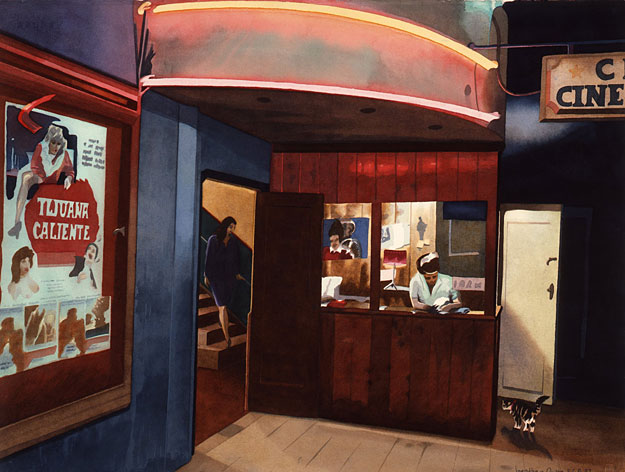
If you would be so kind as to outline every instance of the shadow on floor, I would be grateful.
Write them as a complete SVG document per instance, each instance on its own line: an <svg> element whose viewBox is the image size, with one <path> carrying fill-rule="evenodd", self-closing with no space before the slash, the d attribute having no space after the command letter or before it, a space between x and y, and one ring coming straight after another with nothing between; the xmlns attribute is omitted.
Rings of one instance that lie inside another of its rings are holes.
<svg viewBox="0 0 625 472"><path fill-rule="evenodd" d="M501 435L509 440L511 444L521 450L528 451L538 451L550 460L553 460L551 453L543 446L537 443L536 439L533 433L512 428L503 427L501 430Z"/></svg>

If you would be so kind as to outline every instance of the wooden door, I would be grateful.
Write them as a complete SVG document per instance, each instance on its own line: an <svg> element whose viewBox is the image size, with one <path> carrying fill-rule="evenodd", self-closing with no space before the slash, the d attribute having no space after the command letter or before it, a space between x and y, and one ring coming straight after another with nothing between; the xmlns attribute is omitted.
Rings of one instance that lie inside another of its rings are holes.
<svg viewBox="0 0 625 472"><path fill-rule="evenodd" d="M260 193L257 200L252 308L248 324L249 346L248 406L250 410L298 416L317 416L319 387L320 297L323 196L315 194Z"/></svg>
<svg viewBox="0 0 625 472"><path fill-rule="evenodd" d="M561 213L559 205L549 208L527 206L523 209L506 210L503 217L503 261L501 335L499 365L499 395L533 401L542 395L554 396L555 333ZM545 403L552 403L552 397Z"/></svg>

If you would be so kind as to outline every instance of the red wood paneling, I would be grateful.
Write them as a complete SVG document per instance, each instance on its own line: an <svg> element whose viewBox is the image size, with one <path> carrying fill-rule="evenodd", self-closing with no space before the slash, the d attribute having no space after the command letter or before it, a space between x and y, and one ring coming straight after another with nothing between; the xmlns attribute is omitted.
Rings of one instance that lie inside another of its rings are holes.
<svg viewBox="0 0 625 472"><path fill-rule="evenodd" d="M365 406L368 404L369 376L369 368L371 349L371 318L367 316L347 316L335 315L335 327L333 391L333 401L345 400Z"/></svg>
<svg viewBox="0 0 625 472"><path fill-rule="evenodd" d="M491 422L490 422L493 398L493 379L495 340L496 340L494 330L496 325L492 323L476 323L474 325L474 335L476 339L480 340L475 347L472 365L471 394L471 410L470 429L473 431L479 431L488 432L491 428Z"/></svg>
<svg viewBox="0 0 625 472"><path fill-rule="evenodd" d="M470 415L466 414L471 410L471 390L472 370L467 367L473 358L474 346L474 336L473 329L475 322L467 320L452 320L452 346L450 372L450 387L448 409L448 418L450 423L459 431L465 431L469 429L470 423Z"/></svg>
<svg viewBox="0 0 625 472"><path fill-rule="evenodd" d="M460 152L458 155L458 180L457 199L470 201L477 200L477 176L478 156L478 152Z"/></svg>
<svg viewBox="0 0 625 472"><path fill-rule="evenodd" d="M271 158L270 181L270 191L275 192L282 192L283 170L283 153L274 153Z"/></svg>
<svg viewBox="0 0 625 472"><path fill-rule="evenodd" d="M446 323L435 320L431 320L431 336L428 361L428 369L426 383L423 387L428 393L428 400L429 407L425 414L437 424L443 424L447 422L448 408L448 402L450 387L450 369L452 345L452 331Z"/></svg>
<svg viewBox="0 0 625 472"><path fill-rule="evenodd" d="M333 382L334 393L329 417L344 421L420 430L441 434L450 434L490 441L494 432L496 413L493 409L496 392L493 381L496 377L497 319L476 317L466 318L459 316L438 317L415 315L347 315L324 312L324 316L335 318ZM361 402L368 385L368 403ZM332 340L324 337L321 344L331 344ZM330 364L322 361L322 370ZM321 347L322 359L327 348Z"/></svg>
<svg viewBox="0 0 625 472"><path fill-rule="evenodd" d="M408 409L408 419L411 423L422 424L426 424L429 419L428 411L430 407L429 403L428 380L428 370L424 367L428 365L430 349L431 337L431 331L434 324L432 320L422 320L418 323L412 323L411 338L409 345L411 349L410 368L409 372L410 380L410 389Z"/></svg>
<svg viewBox="0 0 625 472"><path fill-rule="evenodd" d="M299 192L300 164L300 153L284 153L283 158L283 185L282 192Z"/></svg>
<svg viewBox="0 0 625 472"><path fill-rule="evenodd" d="M337 153L321 153L319 156L319 192L323 194L325 203L334 203L338 201L337 193L338 189L338 157Z"/></svg>
<svg viewBox="0 0 625 472"><path fill-rule="evenodd" d="M436 200L441 201L455 201L457 198L458 176L458 153L454 152L439 152L437 155L437 196Z"/></svg>
<svg viewBox="0 0 625 472"><path fill-rule="evenodd" d="M356 202L371 202L376 201L376 155L373 153L359 153L357 156L357 185Z"/></svg>
<svg viewBox="0 0 625 472"><path fill-rule="evenodd" d="M337 193L337 201L346 203L357 201L357 155L354 153L339 153L338 158L338 170Z"/></svg>
<svg viewBox="0 0 625 472"><path fill-rule="evenodd" d="M391 317L373 317L372 324L371 353L376 353L370 356L370 385L368 393L369 397L368 405L377 416L382 420L387 417L389 409L389 392L391 341L392 337L393 321Z"/></svg>
<svg viewBox="0 0 625 472"><path fill-rule="evenodd" d="M395 153L378 153L376 156L376 201L391 202L396 201L396 191L397 187L396 180L397 171L396 164L396 157Z"/></svg>
<svg viewBox="0 0 625 472"><path fill-rule="evenodd" d="M300 166L300 192L307 193L319 193L319 153L308 153L301 155Z"/></svg>
<svg viewBox="0 0 625 472"><path fill-rule="evenodd" d="M397 153L396 160L396 201L416 201L416 153Z"/></svg>
<svg viewBox="0 0 625 472"><path fill-rule="evenodd" d="M436 201L437 193L437 179L436 175L437 171L437 162L436 153L432 152L425 153L416 153L416 201Z"/></svg>
<svg viewBox="0 0 625 472"><path fill-rule="evenodd" d="M485 269L485 276L488 281L485 292L485 312L493 315L495 311L495 265L497 232L497 152L478 153L478 188L477 199L488 201L487 215Z"/></svg>
<svg viewBox="0 0 625 472"><path fill-rule="evenodd" d="M391 339L390 362L389 395L389 412L392 419L399 421L405 421L407 418L410 387L410 359L411 353L410 344L411 328L412 321L407 317L403 318L395 318L393 322L393 327Z"/></svg>
<svg viewBox="0 0 625 472"><path fill-rule="evenodd" d="M496 198L497 192L497 152L488 152L486 153L478 153L478 199L483 200L490 200Z"/></svg>
<svg viewBox="0 0 625 472"><path fill-rule="evenodd" d="M328 315L322 314L321 319L320 367L320 414L323 416L330 416L332 409L333 385L334 361L334 335L335 329L334 322L335 318L334 315Z"/></svg>

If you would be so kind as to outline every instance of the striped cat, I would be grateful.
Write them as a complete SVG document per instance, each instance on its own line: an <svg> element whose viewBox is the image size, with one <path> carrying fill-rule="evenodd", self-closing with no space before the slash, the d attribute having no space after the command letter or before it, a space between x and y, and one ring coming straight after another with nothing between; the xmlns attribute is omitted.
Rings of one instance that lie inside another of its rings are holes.
<svg viewBox="0 0 625 472"><path fill-rule="evenodd" d="M542 403L550 397L548 396L541 396L534 402L516 399L502 399L502 407L504 411L509 411L513 417L515 422L514 427L516 429L520 429L522 423L524 426L522 431L526 431L529 429L533 434L536 422L536 416L540 415Z"/></svg>

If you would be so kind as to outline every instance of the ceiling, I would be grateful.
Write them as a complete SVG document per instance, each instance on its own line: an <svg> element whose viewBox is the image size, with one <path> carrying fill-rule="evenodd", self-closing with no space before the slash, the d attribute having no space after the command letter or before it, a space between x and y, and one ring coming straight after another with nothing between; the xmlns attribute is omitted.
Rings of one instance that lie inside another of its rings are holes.
<svg viewBox="0 0 625 472"><path fill-rule="evenodd" d="M469 147L475 145L486 150L497 148L503 143L503 138L493 130L450 114L422 108L414 105L374 99L321 93L232 87L155 87L157 91L181 103L197 107L205 115L273 144L276 150L293 150L315 147L332 149L374 147L394 149L418 150L424 146L457 144ZM495 120L490 127L497 127Z"/></svg>

